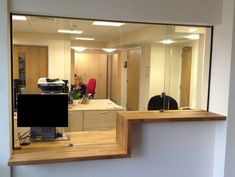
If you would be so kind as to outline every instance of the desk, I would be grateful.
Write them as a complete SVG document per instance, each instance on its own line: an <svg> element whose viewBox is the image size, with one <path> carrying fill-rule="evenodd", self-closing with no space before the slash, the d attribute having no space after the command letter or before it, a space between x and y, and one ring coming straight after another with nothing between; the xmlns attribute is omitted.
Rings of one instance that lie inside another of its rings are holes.
<svg viewBox="0 0 235 177"><path fill-rule="evenodd" d="M66 132L90 131L104 130L108 130L115 129L116 127L116 115L118 111L124 110L124 108L123 107L116 104L110 100L108 99L91 99L88 104L73 104L69 105L69 111L68 109L69 119L69 124L67 128L59 128L57 129L61 132L65 131ZM17 117L15 114L14 121L14 138L17 145L18 139L18 133L24 133L26 132L30 129L26 127L22 128L23 127L17 127Z"/></svg>
<svg viewBox="0 0 235 177"><path fill-rule="evenodd" d="M69 105L69 124L68 128L65 129L66 132L89 131L106 130L115 129L116 127L116 115L118 111L124 110L124 108L123 107L116 104L110 100L108 99L99 99L97 100L89 100L89 104L75 104Z"/></svg>
<svg viewBox="0 0 235 177"><path fill-rule="evenodd" d="M104 111L111 110L109 111L114 110L121 110L125 109L121 106L116 104L110 100L108 99L90 99L88 103L86 104L73 104L69 105L69 111L102 111L102 110Z"/></svg>

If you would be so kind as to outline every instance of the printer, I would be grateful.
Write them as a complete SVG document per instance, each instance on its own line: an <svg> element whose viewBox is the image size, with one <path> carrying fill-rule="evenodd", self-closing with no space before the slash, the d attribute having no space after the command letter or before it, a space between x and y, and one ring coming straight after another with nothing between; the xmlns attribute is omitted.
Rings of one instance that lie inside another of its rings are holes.
<svg viewBox="0 0 235 177"><path fill-rule="evenodd" d="M57 78L55 79L45 78L41 78L39 79L38 80L38 87L41 89L42 93L67 93L67 85L68 81L66 80L62 80Z"/></svg>

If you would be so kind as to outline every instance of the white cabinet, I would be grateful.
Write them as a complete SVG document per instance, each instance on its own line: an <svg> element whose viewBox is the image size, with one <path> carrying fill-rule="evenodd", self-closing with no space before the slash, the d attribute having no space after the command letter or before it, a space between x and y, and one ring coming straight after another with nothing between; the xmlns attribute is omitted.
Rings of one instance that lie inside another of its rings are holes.
<svg viewBox="0 0 235 177"><path fill-rule="evenodd" d="M103 111L84 111L84 129L85 131L98 130L106 130L115 129L116 127L116 113L118 112L114 111L105 110Z"/></svg>

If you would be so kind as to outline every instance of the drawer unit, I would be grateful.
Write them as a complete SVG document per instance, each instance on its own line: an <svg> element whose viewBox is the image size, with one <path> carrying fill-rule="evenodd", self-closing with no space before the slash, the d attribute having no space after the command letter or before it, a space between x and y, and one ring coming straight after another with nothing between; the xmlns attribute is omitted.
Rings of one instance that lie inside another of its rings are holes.
<svg viewBox="0 0 235 177"><path fill-rule="evenodd" d="M103 111L84 111L84 129L85 131L94 130L105 130L114 129L116 126L116 111L110 111L107 110Z"/></svg>

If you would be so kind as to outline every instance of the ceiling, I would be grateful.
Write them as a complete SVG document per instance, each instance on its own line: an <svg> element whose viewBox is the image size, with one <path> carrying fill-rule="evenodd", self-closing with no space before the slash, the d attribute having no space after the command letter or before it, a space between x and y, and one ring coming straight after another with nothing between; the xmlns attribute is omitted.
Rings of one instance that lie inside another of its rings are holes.
<svg viewBox="0 0 235 177"><path fill-rule="evenodd" d="M190 27L184 26L184 27L169 25L139 24L141 23L126 23L122 26L118 27L102 26L98 26L92 25L93 21L91 20L65 19L67 18L55 18L39 16L26 16L27 20L25 21L17 20L13 20L13 32L36 33L50 34L54 34L62 36L67 37L72 41L75 41L75 37L84 37L95 38L95 40L90 42L105 42L107 43L111 41L115 41L117 39L125 39L122 37L132 34L132 44L139 44L142 42L158 42L166 38L171 38L179 44L191 42L183 36L188 35ZM81 34L68 34L58 33L58 29L63 29L80 30L84 32ZM197 33L205 33L205 28L197 28ZM137 43L135 38L138 38L138 35L143 35L141 36L144 40L139 39ZM154 34L150 35L149 33L150 29L155 29L151 31ZM147 41L145 36L149 36Z"/></svg>
<svg viewBox="0 0 235 177"><path fill-rule="evenodd" d="M81 30L84 32L81 34L70 34L72 40L76 37L84 37L95 38L96 41L102 41L106 42L112 40L128 33L130 33L144 28L149 26L151 25L143 24L125 23L123 26L119 27L102 26L98 26L92 25L93 21L89 20L77 20L73 19L57 18L42 17L36 16L27 16L27 21L15 20L13 20L13 32L26 32L41 33L54 34L58 34L58 29L64 29Z"/></svg>

